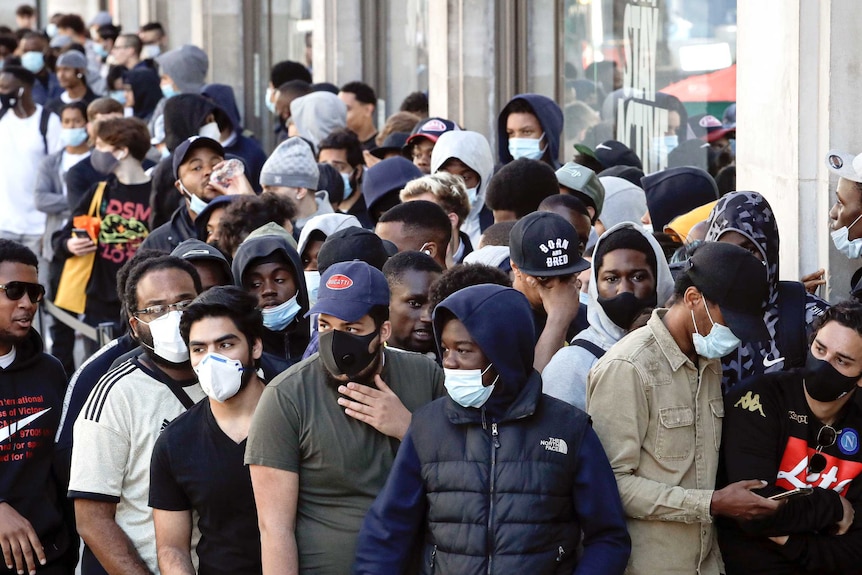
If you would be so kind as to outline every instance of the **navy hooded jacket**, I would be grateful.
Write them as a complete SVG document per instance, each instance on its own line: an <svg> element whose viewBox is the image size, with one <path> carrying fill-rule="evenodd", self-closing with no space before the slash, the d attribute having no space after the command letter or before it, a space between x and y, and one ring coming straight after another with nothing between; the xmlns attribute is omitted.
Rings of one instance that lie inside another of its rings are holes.
<svg viewBox="0 0 862 575"><path fill-rule="evenodd" d="M623 574L631 550L623 509L609 462L584 412L541 393L541 376L532 369L534 343L531 310L525 297L513 289L485 284L462 289L440 303L434 313L435 335L439 344L443 320L439 311L444 308L461 321L500 375L489 401L480 408L463 408L447 396L417 410L402 442L387 483L366 516L358 540L354 574L402 574L418 559L415 545L424 532L423 571L444 574L514 573ZM583 549L580 559L575 552L583 532Z"/></svg>
<svg viewBox="0 0 862 575"><path fill-rule="evenodd" d="M520 94L513 97L502 110L498 117L498 154L500 165L504 165L514 160L508 149L509 140L506 129L506 125L509 114L509 105L516 100L521 100L527 103L533 110L541 125L547 144L547 149L542 159L548 159L549 163L556 169L560 167L559 159L559 149L564 120L562 111L555 101L549 98L538 94Z"/></svg>
<svg viewBox="0 0 862 575"><path fill-rule="evenodd" d="M259 142L253 138L243 135L243 129L239 110L237 106L233 89L229 86L224 84L207 84L201 90L201 94L216 104L230 122L235 135L234 140L224 147L225 155L233 155L242 159L247 170L246 175L256 193L260 193L260 173L264 164L267 160L267 156Z"/></svg>

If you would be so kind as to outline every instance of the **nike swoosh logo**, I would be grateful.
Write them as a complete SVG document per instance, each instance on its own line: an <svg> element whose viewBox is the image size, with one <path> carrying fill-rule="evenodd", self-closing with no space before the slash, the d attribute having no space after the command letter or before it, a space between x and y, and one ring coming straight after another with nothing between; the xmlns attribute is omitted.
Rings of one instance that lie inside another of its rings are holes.
<svg viewBox="0 0 862 575"><path fill-rule="evenodd" d="M22 428L28 425L52 409L48 408L9 424L4 427L0 428L0 442L4 441L16 433Z"/></svg>
<svg viewBox="0 0 862 575"><path fill-rule="evenodd" d="M765 357L763 360L763 364L765 368L768 368L781 362L785 360L785 358L781 357L771 360L770 359Z"/></svg>

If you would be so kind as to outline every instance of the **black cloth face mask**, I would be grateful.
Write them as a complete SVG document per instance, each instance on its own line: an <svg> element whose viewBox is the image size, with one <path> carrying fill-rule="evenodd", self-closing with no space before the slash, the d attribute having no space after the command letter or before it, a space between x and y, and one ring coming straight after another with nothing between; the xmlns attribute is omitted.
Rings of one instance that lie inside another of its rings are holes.
<svg viewBox="0 0 862 575"><path fill-rule="evenodd" d="M631 292L626 291L619 294L612 298L597 297L597 301L601 306L610 320L620 328L627 330L642 311L647 308L656 306L657 300L655 293L649 298L645 299L638 298Z"/></svg>
<svg viewBox="0 0 862 575"><path fill-rule="evenodd" d="M379 352L379 348L369 352L369 345L378 335L377 331L361 336L333 329L320 333L319 340L319 354L325 368L334 376L345 375L352 379L370 365L375 359Z"/></svg>
<svg viewBox="0 0 862 575"><path fill-rule="evenodd" d="M862 374L854 376L843 375L828 362L814 357L809 349L804 370L804 382L806 391L814 400L825 403L835 401L853 390Z"/></svg>

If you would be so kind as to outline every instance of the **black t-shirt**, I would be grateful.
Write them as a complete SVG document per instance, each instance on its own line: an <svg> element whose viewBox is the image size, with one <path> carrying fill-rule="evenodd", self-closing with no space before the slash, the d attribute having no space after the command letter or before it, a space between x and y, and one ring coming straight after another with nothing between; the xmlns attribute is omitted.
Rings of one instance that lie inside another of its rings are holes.
<svg viewBox="0 0 862 575"><path fill-rule="evenodd" d="M220 429L212 413L208 400L203 400L173 421L161 434L155 445L151 465L149 504L152 508L175 511L194 509L199 515L198 526L202 536L197 547L200 575L235 574L254 574L262 572L259 528L249 471L243 462L247 439L237 444Z"/></svg>

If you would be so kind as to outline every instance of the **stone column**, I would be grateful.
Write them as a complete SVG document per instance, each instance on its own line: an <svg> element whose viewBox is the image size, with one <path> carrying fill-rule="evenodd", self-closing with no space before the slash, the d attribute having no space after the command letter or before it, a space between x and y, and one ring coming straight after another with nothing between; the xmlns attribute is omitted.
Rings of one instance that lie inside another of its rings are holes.
<svg viewBox="0 0 862 575"><path fill-rule="evenodd" d="M364 78L363 66L362 15L360 0L313 0L312 9L312 18L314 27L313 44L313 77L315 82L330 82L338 86L358 78Z"/></svg>
<svg viewBox="0 0 862 575"><path fill-rule="evenodd" d="M429 76L430 115L445 117L457 122L466 129L479 132L488 137L492 150L496 150L496 117L501 104L497 101L495 43L496 33L495 27L497 3L492 0L434 0L429 3Z"/></svg>
<svg viewBox="0 0 862 575"><path fill-rule="evenodd" d="M857 80L862 66L862 52L857 51L859 31L862 27L862 12L854 0L834 0L827 2L804 0L760 0L756 2L740 2L738 6L738 80L737 189L758 191L767 197L775 212L780 227L781 243L781 279L795 279L820 267L826 267L829 281L824 297L834 302L848 295L850 277L862 260L850 261L833 248L829 234L828 211L834 200L834 189L838 179L826 169L825 156L830 148L844 149L855 154L862 151L862 117L858 110Z"/></svg>

